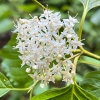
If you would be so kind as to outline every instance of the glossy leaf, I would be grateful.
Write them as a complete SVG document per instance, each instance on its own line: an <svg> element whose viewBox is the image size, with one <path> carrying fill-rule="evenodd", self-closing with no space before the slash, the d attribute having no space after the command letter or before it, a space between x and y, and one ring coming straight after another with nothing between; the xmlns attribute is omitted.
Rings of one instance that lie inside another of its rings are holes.
<svg viewBox="0 0 100 100"><path fill-rule="evenodd" d="M87 12L93 8L99 6L100 6L100 0L78 0L83 4L84 8L88 11Z"/></svg>
<svg viewBox="0 0 100 100"><path fill-rule="evenodd" d="M95 71L88 73L84 78L84 80L80 82L80 86L84 89L96 96L98 99L99 100L100 100L100 71Z"/></svg>
<svg viewBox="0 0 100 100"><path fill-rule="evenodd" d="M16 38L16 34L14 34L11 39L5 47L4 45L4 47L1 51L1 55L3 60L2 65L2 66L6 72L8 77L10 78L10 80L14 86L15 87L21 88L22 87L29 87L32 82L32 80L25 71L26 67L27 66L25 66L21 68L21 61L18 56L20 54L15 50L13 49L13 45L14 47L16 43L16 39L14 38Z"/></svg>
<svg viewBox="0 0 100 100"><path fill-rule="evenodd" d="M76 84L72 84L74 85L70 85L70 86L58 89L56 89L50 90L38 95L33 97L32 100L98 100L96 97L89 93L84 90Z"/></svg>
<svg viewBox="0 0 100 100"><path fill-rule="evenodd" d="M6 93L10 91L11 88L13 88L12 84L10 82L5 76L4 74L0 72L0 97L1 97L6 94Z"/></svg>

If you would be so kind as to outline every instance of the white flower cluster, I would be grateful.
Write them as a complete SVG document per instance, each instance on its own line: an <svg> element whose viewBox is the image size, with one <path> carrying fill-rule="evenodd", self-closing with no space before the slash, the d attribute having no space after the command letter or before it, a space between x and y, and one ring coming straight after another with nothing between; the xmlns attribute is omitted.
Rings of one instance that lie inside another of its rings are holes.
<svg viewBox="0 0 100 100"><path fill-rule="evenodd" d="M19 56L22 61L22 66L26 65L25 64L29 66L26 70L26 71L33 79L35 83L38 80L42 81L40 86L43 87L50 81L55 82L55 77L57 74L60 78L61 76L64 82L65 81L73 83L73 78L75 75L75 68L71 60L68 59L64 56L66 55L73 56L72 50L76 50L78 46L84 45L79 41L78 42L78 37L73 28L74 28L74 25L79 21L73 17L69 16L69 19L63 19L61 22L60 18L61 16L59 12L54 13L54 12L49 10L45 10L43 14L42 13L40 17L36 16L32 17L34 18L28 20L26 19L19 19L19 21L17 21L17 25L15 25L16 29L14 32L17 32L17 44L15 48L18 49L21 54L21 56Z"/></svg>

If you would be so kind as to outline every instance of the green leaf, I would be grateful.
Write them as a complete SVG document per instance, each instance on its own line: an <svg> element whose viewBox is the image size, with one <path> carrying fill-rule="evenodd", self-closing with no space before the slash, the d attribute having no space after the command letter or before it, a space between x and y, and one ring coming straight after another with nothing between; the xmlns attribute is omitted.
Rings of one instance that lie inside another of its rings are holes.
<svg viewBox="0 0 100 100"><path fill-rule="evenodd" d="M0 97L1 97L6 94L6 93L10 91L11 88L13 88L12 84L10 82L4 74L0 72Z"/></svg>
<svg viewBox="0 0 100 100"><path fill-rule="evenodd" d="M84 56L83 59L78 60L78 62L82 63L87 64L95 68L98 68L96 67L100 68L100 61L92 58L90 57Z"/></svg>
<svg viewBox="0 0 100 100"><path fill-rule="evenodd" d="M100 0L78 0L83 4L84 8L88 11L87 12L93 8L99 6L100 6Z"/></svg>
<svg viewBox="0 0 100 100"><path fill-rule="evenodd" d="M96 97L89 93L84 90L76 84L72 84L74 85L70 85L70 86L58 89L56 89L50 90L36 96L32 97L32 99L30 100L41 100L39 99L44 100L98 100Z"/></svg>
<svg viewBox="0 0 100 100"><path fill-rule="evenodd" d="M0 20L4 19L5 18L6 18L12 14L11 10L8 4L0 4Z"/></svg>
<svg viewBox="0 0 100 100"><path fill-rule="evenodd" d="M77 83L78 82L79 82L83 80L83 78L80 74L76 74L75 78Z"/></svg>
<svg viewBox="0 0 100 100"><path fill-rule="evenodd" d="M95 12L94 13L91 18L91 22L95 24L96 25L100 25L100 9L99 9ZM97 34L96 33L96 35L97 35Z"/></svg>
<svg viewBox="0 0 100 100"><path fill-rule="evenodd" d="M0 89L0 97L1 97L10 91L10 89L5 89L7 88L3 89Z"/></svg>
<svg viewBox="0 0 100 100"><path fill-rule="evenodd" d="M26 12L31 12L35 10L36 10L37 6L34 4L28 4L24 5L20 5L19 4L18 9Z"/></svg>
<svg viewBox="0 0 100 100"><path fill-rule="evenodd" d="M46 4L50 4L49 3L54 5L61 4L63 3L64 5L65 1L66 0L46 0L42 1Z"/></svg>
<svg viewBox="0 0 100 100"><path fill-rule="evenodd" d="M1 21L0 22L0 33L1 33L11 30L13 27L13 22L9 19L5 19Z"/></svg>
<svg viewBox="0 0 100 100"><path fill-rule="evenodd" d="M28 87L32 84L32 80L25 71L25 70L27 66L23 66L21 69L21 61L18 56L19 56L19 54L16 49L15 51L13 48L14 45L15 47L16 41L16 34L14 34L11 39L5 47L4 45L4 47L1 51L1 56L3 60L2 65L2 66L4 69L7 75L10 79L10 80L14 87L23 88Z"/></svg>
<svg viewBox="0 0 100 100"><path fill-rule="evenodd" d="M88 73L84 78L84 80L80 82L80 86L84 89L96 96L98 99L99 100L100 100L100 71L95 71Z"/></svg>

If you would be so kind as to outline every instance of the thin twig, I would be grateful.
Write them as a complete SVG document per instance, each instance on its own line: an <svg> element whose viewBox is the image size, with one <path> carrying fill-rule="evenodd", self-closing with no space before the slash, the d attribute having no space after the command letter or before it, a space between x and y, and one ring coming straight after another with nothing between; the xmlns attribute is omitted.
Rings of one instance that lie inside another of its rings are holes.
<svg viewBox="0 0 100 100"><path fill-rule="evenodd" d="M79 53L74 55L73 56L68 58L69 60L78 56L82 54L83 53Z"/></svg>
<svg viewBox="0 0 100 100"><path fill-rule="evenodd" d="M46 10L46 6L45 8L41 3L36 0L31 0L33 1L45 10Z"/></svg>

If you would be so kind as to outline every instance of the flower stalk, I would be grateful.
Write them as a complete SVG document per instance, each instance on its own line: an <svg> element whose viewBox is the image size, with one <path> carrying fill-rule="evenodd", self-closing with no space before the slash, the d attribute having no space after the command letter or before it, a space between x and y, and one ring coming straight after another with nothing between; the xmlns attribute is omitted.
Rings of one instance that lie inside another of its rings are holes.
<svg viewBox="0 0 100 100"><path fill-rule="evenodd" d="M34 84L29 87L28 94L30 91L30 99L29 100L33 99L32 98L32 96L33 90L36 85L39 81L36 81Z"/></svg>
<svg viewBox="0 0 100 100"><path fill-rule="evenodd" d="M83 54L96 59L99 60L100 60L100 56L94 54L86 50L82 47L79 48L82 50Z"/></svg>
<svg viewBox="0 0 100 100"><path fill-rule="evenodd" d="M41 3L36 0L32 0L42 8L45 10L46 10L46 9Z"/></svg>

